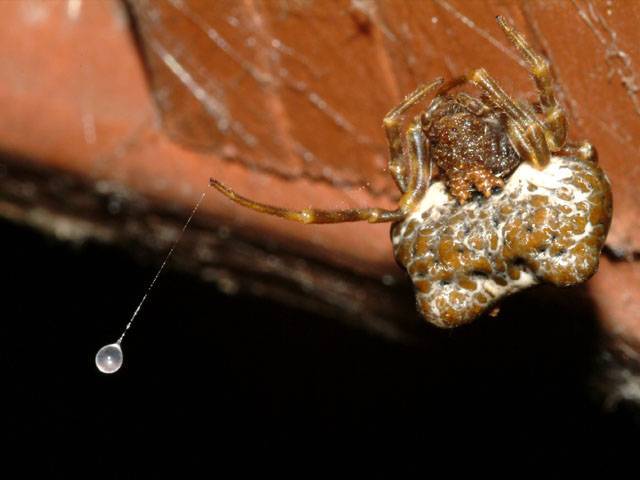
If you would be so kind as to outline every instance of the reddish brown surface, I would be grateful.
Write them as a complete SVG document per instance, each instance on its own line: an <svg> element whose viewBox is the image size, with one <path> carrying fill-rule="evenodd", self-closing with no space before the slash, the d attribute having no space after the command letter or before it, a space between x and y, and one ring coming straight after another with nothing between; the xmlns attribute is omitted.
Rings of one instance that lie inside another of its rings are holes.
<svg viewBox="0 0 640 480"><path fill-rule="evenodd" d="M511 19L552 62L561 100L568 112L571 139L589 139L599 150L600 160L613 182L615 216L609 240L611 250L630 259L640 250L640 229L635 195L640 177L640 93L636 73L640 59L640 2L563 2L439 1L427 2L383 1L286 2L247 0L165 2L131 1L141 44L148 60L148 81L121 2L39 1L0 1L0 149L20 160L8 165L3 179L2 212L6 216L46 227L32 215L40 199L8 189L15 168L37 171L45 167L84 180L89 192L122 189L125 199L148 198L165 210L177 205L186 213L212 176L261 201L293 207L392 206L397 196L386 167L386 146L380 125L383 114L419 83L483 66L517 97L533 98L532 84L494 22L496 13ZM201 225L231 225L233 234L261 246L276 244L279 251L318 261L331 269L342 269L378 283L383 274L405 279L393 260L386 225L302 226L248 212L210 193L199 215ZM606 325L613 331L640 339L639 297L637 264L606 261L589 286ZM83 218L101 239L118 239L118 215L105 230L96 218ZM413 299L404 291L389 293L389 314L403 301L411 313ZM81 217L82 205L57 205L69 217ZM374 288L366 287L361 295L380 296Z"/></svg>

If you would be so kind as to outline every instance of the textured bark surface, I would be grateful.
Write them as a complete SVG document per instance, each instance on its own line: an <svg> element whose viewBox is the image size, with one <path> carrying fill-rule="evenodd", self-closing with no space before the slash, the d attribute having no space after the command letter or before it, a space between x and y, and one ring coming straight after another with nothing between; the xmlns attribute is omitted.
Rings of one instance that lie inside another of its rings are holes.
<svg viewBox="0 0 640 480"><path fill-rule="evenodd" d="M615 214L602 269L586 286L607 330L631 344L640 341L640 268L636 262L640 246L636 185L640 177L640 82L636 74L640 60L640 2L367 1L279 1L131 0L126 7L118 1L88 2L77 1L41 2L1 2L0 31L0 150L4 153L0 184L0 214L71 239L95 238L116 244L165 251L211 175L261 201L292 207L342 208L369 205L392 207L398 195L385 169L387 154L381 123L383 115L418 84L440 76L450 78L482 65L516 97L534 101L536 93L524 67L495 24L495 14L507 16L552 62L560 99L568 112L571 139L587 139L595 145L613 185ZM387 225L302 226L246 211L210 191L175 260L231 294L239 289L341 317L395 337L422 332L407 279L392 258Z"/></svg>

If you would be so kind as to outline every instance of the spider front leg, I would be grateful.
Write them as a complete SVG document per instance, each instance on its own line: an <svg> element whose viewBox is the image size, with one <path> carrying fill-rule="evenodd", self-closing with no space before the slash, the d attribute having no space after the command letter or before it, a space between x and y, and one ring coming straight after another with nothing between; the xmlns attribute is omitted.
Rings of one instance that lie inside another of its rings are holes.
<svg viewBox="0 0 640 480"><path fill-rule="evenodd" d="M257 202L242 196L238 194L229 187L214 179L210 178L210 186L215 188L231 200L240 205L261 213L265 213L296 222L307 224L316 224L337 223L361 221L367 221L370 223L375 223L394 222L402 220L405 216L405 212L401 209L389 210L378 208L361 208L338 210L325 210L309 208L302 210L292 210Z"/></svg>
<svg viewBox="0 0 640 480"><path fill-rule="evenodd" d="M432 175L432 166L428 158L428 152L429 144L423 130L422 117L419 115L412 121L410 127L405 131L406 144L408 148L407 155L409 159L408 163L409 167L409 181L407 188L399 202L401 209L406 212L411 211L419 201L423 198L430 183Z"/></svg>
<svg viewBox="0 0 640 480"><path fill-rule="evenodd" d="M227 186L215 179L210 178L210 185L222 193L234 202L258 212L265 213L296 222L308 224L340 223L345 222L366 221L372 223L396 222L405 218L406 214L425 193L430 180L431 168L425 176L425 167L427 156L426 149L428 145L423 133L419 117L416 117L406 132L406 143L408 147L409 167L409 181L407 188L400 201L400 207L395 210L389 210L377 208L364 208L337 210L308 209L300 210L292 210L257 202L240 195Z"/></svg>
<svg viewBox="0 0 640 480"><path fill-rule="evenodd" d="M272 215L289 220L307 224L340 223L344 222L367 221L371 223L396 222L404 219L406 215L423 196L428 186L431 175L431 168L425 175L428 143L422 131L421 119L418 115L413 121L405 133L408 161L408 172L408 181L404 175L405 191L401 199L399 208L395 210L389 210L378 208L362 208L338 210L326 210L316 209L292 210L257 202L237 194L234 190L215 179L210 178L210 185L238 204L256 211ZM416 102L423 98L427 92L425 87L416 91L419 95L407 97L414 103L405 102L402 106L407 106L404 110L397 109L393 111L400 111L399 115ZM400 149L403 149L401 140L399 136Z"/></svg>
<svg viewBox="0 0 640 480"><path fill-rule="evenodd" d="M419 87L410 94L397 106L393 109L384 117L383 122L389 146L390 156L388 167L398 187L402 193L406 193L409 186L411 174L410 172L411 166L406 163L404 154L402 126L403 128L404 115L409 109L424 99L427 95L435 90L443 84L443 79L439 78L428 84Z"/></svg>

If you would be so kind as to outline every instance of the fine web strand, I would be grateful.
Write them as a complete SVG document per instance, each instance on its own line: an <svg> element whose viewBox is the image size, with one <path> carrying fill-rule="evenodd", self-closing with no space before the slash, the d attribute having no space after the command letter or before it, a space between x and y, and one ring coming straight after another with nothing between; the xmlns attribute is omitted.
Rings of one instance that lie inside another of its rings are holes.
<svg viewBox="0 0 640 480"><path fill-rule="evenodd" d="M168 261L171 257L176 247L195 214L202 202L207 192L203 192L201 196L191 212L191 213L183 226L181 231L175 240L161 265L153 279L149 285L141 300L137 306L130 319L116 343L120 345L139 312L141 308L155 284L158 278L165 267Z"/></svg>

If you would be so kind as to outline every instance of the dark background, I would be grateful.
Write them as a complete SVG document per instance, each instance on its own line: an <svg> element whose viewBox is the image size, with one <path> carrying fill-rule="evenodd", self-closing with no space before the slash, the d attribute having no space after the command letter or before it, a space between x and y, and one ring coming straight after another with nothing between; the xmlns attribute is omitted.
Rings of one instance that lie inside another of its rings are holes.
<svg viewBox="0 0 640 480"><path fill-rule="evenodd" d="M130 478L154 471L183 473L203 467L212 473L232 470L240 473L294 472L307 476L320 470L391 476L410 470L427 475L437 462L452 470L483 464L493 468L514 460L520 468L549 465L553 459L592 467L632 463L637 456L638 414L624 405L611 412L604 411L593 384L598 368L598 330L580 288L542 295L516 296L497 319L483 319L470 327L446 332L425 326L425 340L413 346L394 344L338 323L251 298L222 296L213 286L170 270L164 272L124 343L125 367L112 377L98 373L92 361L98 347L115 341L158 267L153 260L143 267L132 255L90 243L76 247L40 236L33 231L1 222L4 291L2 328L5 408L5 434L11 448L4 453L28 454L20 468L44 467L56 478L80 470L92 478ZM530 316L510 316L516 307Z"/></svg>

